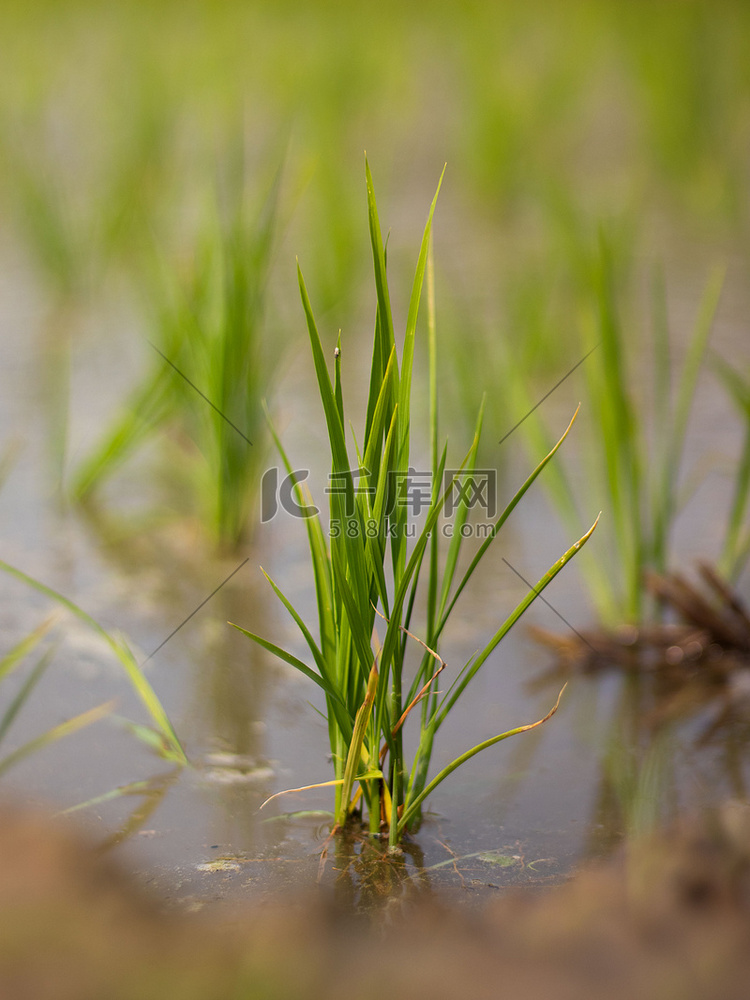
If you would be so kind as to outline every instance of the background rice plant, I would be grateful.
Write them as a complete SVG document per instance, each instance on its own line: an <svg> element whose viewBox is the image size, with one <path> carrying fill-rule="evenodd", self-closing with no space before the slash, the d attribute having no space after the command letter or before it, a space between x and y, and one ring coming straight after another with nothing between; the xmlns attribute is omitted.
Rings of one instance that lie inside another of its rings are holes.
<svg viewBox="0 0 750 1000"><path fill-rule="evenodd" d="M267 287L278 227L279 174L259 207L252 204L242 154L225 171L219 199L185 266L163 260L152 283L156 319L149 376L139 384L120 416L75 474L72 491L79 500L87 499L136 450L162 429L191 444L181 452L192 472L183 478L192 494L192 511L198 514L209 535L223 550L237 547L246 536L256 503L260 473L268 449L261 400L271 392L273 376L284 349L280 330L267 322Z"/></svg>
<svg viewBox="0 0 750 1000"><path fill-rule="evenodd" d="M750 558L750 528L748 524L748 505L750 501L750 380L721 358L714 357L715 368L739 414L744 429L742 446L733 473L732 499L726 525L725 537L718 564L720 570L730 581L736 581Z"/></svg>
<svg viewBox="0 0 750 1000"><path fill-rule="evenodd" d="M52 727L45 732L25 742L0 758L0 777L13 766L32 754L102 718L112 711L113 703L103 703ZM9 729L48 667L54 653L53 648L43 653L14 696L9 702L0 716L0 742L4 740ZM15 672L43 639L54 623L54 618L49 618L18 643L0 659L0 683Z"/></svg>
<svg viewBox="0 0 750 1000"><path fill-rule="evenodd" d="M140 739L165 758L182 765L189 762L165 710L132 651L123 637L110 634L85 611L68 598L18 569L0 560L0 569L70 612L102 638L122 666L133 689L150 716L152 725L147 726L127 721L128 728ZM73 731L111 711L114 706L110 703L82 713L15 752L9 763L59 737ZM48 627L45 623L3 657L0 677L10 672L44 635ZM28 696L49 662L49 656L44 655L18 696L8 709L0 726L4 732Z"/></svg>
<svg viewBox="0 0 750 1000"><path fill-rule="evenodd" d="M678 371L670 338L666 291L661 270L653 271L651 286L651 355L643 362L631 345L645 347L645 339L636 333L637 317L630 311L623 317L624 290L632 287L626 248L612 234L601 228L597 250L588 257L581 255L580 285L588 290L588 307L578 314L581 329L580 354L576 368L580 366L588 444L583 462L572 468L563 460L552 466L543 481L554 507L568 528L579 523L580 505L594 500L607 514L601 547L586 552L581 561L591 598L600 620L610 625L648 620L658 612L643 584L647 569L664 574L671 566L671 545L678 516L689 495L685 488L684 463L687 430L724 279L724 268L716 268L709 278ZM533 382L507 349L496 369L513 414L528 415L518 430L533 452L550 444L553 440L537 407L540 381Z"/></svg>

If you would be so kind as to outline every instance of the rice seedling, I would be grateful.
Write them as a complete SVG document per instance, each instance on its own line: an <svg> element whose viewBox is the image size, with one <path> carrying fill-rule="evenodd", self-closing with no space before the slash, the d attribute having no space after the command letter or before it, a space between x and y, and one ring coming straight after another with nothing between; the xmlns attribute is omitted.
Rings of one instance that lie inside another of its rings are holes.
<svg viewBox="0 0 750 1000"><path fill-rule="evenodd" d="M718 564L720 572L731 581L736 581L750 558L750 529L747 522L748 505L750 501L750 379L742 376L738 370L717 356L713 360L715 368L740 415L744 428L744 438L741 450L735 469L731 503L727 521L724 542Z"/></svg>
<svg viewBox="0 0 750 1000"><path fill-rule="evenodd" d="M648 433L633 391L634 381L629 375L623 349L627 340L618 316L615 293L615 274L609 246L602 234L599 265L595 275L600 315L595 329L589 332L589 346L599 345L585 369L599 447L599 462L622 565L622 609L628 621L642 620L647 613L644 573L647 568L663 574L668 568L670 537L680 507L681 473L687 425L724 278L723 270L716 270L708 280L681 371L672 386L672 357L669 343L665 294L659 278L654 291L653 408L654 444L649 448Z"/></svg>
<svg viewBox="0 0 750 1000"><path fill-rule="evenodd" d="M0 776L4 775L10 768L32 754L102 718L112 711L113 703L105 703L81 713L55 726L26 742L0 759ZM47 669L54 653L54 648L48 650L42 655L0 717L0 743L4 740L9 729ZM48 618L0 659L0 682L9 677L33 651L47 634L55 622L54 618Z"/></svg>
<svg viewBox="0 0 750 1000"><path fill-rule="evenodd" d="M331 454L330 520L327 540L318 514L305 518L318 610L318 638L270 576L269 583L297 625L311 654L313 666L267 639L238 626L247 636L318 684L324 694L334 778L321 784L335 787L335 829L344 828L354 811L366 812L372 835L387 829L390 847L395 849L406 832L418 828L425 799L462 763L498 742L542 724L556 711L558 702L543 719L507 730L472 747L430 779L429 768L435 736L469 684L522 613L588 540L597 522L556 562L510 614L484 646L461 667L442 692L437 685L448 669L438 653L441 636L468 582L508 517L562 444L574 420L526 479L491 527L465 571L459 570L471 503L463 491L452 497L457 483L473 474L482 425L481 406L472 444L457 472L447 472L447 444L440 449L438 434L437 348L429 246L437 192L430 208L413 281L400 361L397 350L383 243L371 173L366 164L367 204L377 303L369 387L361 447L355 440L356 464L350 463L346 430L341 335L334 353L334 376L332 382L303 274L298 268L299 285ZM419 532L408 517L408 483L411 474L411 391L418 316L426 272L428 276L428 347L429 351L431 486L424 523ZM419 719L419 742L411 763L406 759L403 736L406 723ZM427 609L424 639L415 635L412 625L420 583ZM441 552L439 521L449 499L453 498L450 543ZM297 480L279 438L274 436L286 468L295 481L300 504L310 504L309 491ZM410 679L407 670L407 651L416 645L420 662ZM382 621L382 640L376 635L377 622Z"/></svg>
<svg viewBox="0 0 750 1000"><path fill-rule="evenodd" d="M80 501L90 497L109 475L158 430L167 429L191 443L180 455L192 468L189 480L197 509L211 539L224 549L236 548L246 534L255 499L260 466L264 458L265 422L260 400L268 392L280 353L278 343L271 345L266 326L266 291L277 226L280 175L258 212L251 216L242 162L226 182L226 205L212 217L209 230L195 248L187 276L176 271L163 276L155 293L158 314L151 372L136 389L122 413L89 457L77 468L72 491Z"/></svg>
<svg viewBox="0 0 750 1000"><path fill-rule="evenodd" d="M185 753L170 721L158 697L123 637L110 634L85 611L63 595L0 559L0 569L67 610L99 635L114 654L123 668L134 691L148 712L152 725L148 726L124 720L132 733L166 759L182 764L188 763ZM8 667L0 667L0 679L3 669L11 670L23 655L39 641L45 631L38 631L18 646L2 662ZM104 709L100 707L62 724L60 736L104 714ZM44 657L29 680L31 685L26 693L22 692L24 700L47 665ZM49 742L48 735L35 741L30 750ZM112 711L113 705L109 703L106 707L107 712Z"/></svg>
<svg viewBox="0 0 750 1000"><path fill-rule="evenodd" d="M76 122L66 119L62 127L51 127L43 107L32 110L22 128L12 112L0 130L0 156L12 195L10 207L18 236L25 247L47 303L38 353L38 369L42 387L40 394L48 424L46 438L55 488L59 490L64 477L68 446L68 424L73 353L87 310L104 291L108 275L115 265L131 269L136 250L142 250L149 230L144 220L155 215L147 204L169 130L165 121L167 108L147 102L148 79L142 79L137 114L129 108L114 140L93 153L87 149L87 135L77 134Z"/></svg>
<svg viewBox="0 0 750 1000"><path fill-rule="evenodd" d="M591 459L586 468L586 498L593 494L611 515L607 550L585 554L581 563L588 580L590 595L601 621L607 624L644 621L658 612L645 585L646 570L664 574L669 567L671 533L684 500L682 472L687 426L723 282L723 271L717 270L709 277L680 372L674 376L667 318L666 297L660 274L653 284L653 350L650 370L635 379L626 349L627 339L617 300L617 262L610 238L600 231L599 254L587 273L597 312L584 319L585 380L592 441ZM555 507L566 525L578 524L580 495L563 463L555 463L543 480ZM505 386L516 412L525 413L536 403L521 373L511 368ZM520 428L534 451L547 445L550 438L536 412ZM650 381L652 401L634 387Z"/></svg>
<svg viewBox="0 0 750 1000"><path fill-rule="evenodd" d="M111 713L115 704L109 702L96 706L52 727L43 733L27 741L0 759L0 776L27 757L62 738L79 730ZM0 716L0 743L4 740L12 724L47 670L55 651L54 646L43 653L16 693ZM57 622L53 615L44 621L0 658L0 683L12 675L38 646ZM18 443L12 442L0 459L0 487L3 483L15 457Z"/></svg>

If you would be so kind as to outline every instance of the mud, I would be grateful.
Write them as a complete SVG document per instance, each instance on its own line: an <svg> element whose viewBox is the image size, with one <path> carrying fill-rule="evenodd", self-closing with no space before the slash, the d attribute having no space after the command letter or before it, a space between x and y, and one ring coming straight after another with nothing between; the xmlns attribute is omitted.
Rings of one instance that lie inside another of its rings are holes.
<svg viewBox="0 0 750 1000"><path fill-rule="evenodd" d="M509 892L481 911L443 902L391 903L373 915L360 915L321 895L282 899L245 908L208 909L196 914L165 912L158 899L149 898L111 861L96 854L76 833L56 825L46 814L5 808L0 819L0 997L60 1000L96 998L228 998L258 996L285 998L378 998L389 992L417 998L510 997L601 998L745 998L750 977L750 809L736 804L624 850L608 862L583 870L567 883L544 891Z"/></svg>

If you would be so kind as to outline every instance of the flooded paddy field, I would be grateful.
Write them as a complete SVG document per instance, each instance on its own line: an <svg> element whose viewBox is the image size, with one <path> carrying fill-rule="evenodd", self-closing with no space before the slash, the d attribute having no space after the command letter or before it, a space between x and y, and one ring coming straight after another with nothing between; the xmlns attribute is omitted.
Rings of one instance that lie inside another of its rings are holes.
<svg viewBox="0 0 750 1000"><path fill-rule="evenodd" d="M314 609L302 522L285 513L256 529L252 542L226 558L213 556L195 523L151 517L140 531L133 525L160 487L154 458L146 454L114 484L111 502L118 515L80 510L64 503L52 487L45 452L49 423L34 325L38 317L23 281L12 281L5 294L3 418L23 443L0 496L6 526L3 559L75 601L108 629L122 630L135 649L146 670L186 747L190 767L169 767L113 720L105 720L25 760L6 776L6 790L21 799L50 801L62 810L96 799L75 816L170 901L262 896L277 887L312 886L318 880L368 883L358 844L347 863L333 850L322 868L319 857L330 830L331 793L327 788L295 793L258 809L269 794L326 779L329 752L319 690L232 629L229 620L300 649L292 627L260 572L262 564L303 612ZM604 669L598 673L571 677L560 711L550 725L470 761L429 800L424 824L405 855L409 883L484 897L507 885L559 882L586 860L606 852L629 832L647 830L684 812L744 796L747 774L743 713L703 741L722 708L719 697L652 731L647 678ZM556 698L555 679L540 683L555 657L529 636L526 623L572 637L593 624L585 583L573 568L550 588L547 607L538 603L500 645L441 734L435 768L496 731L543 716ZM441 651L449 669L469 657L526 590L513 569L535 577L567 541L540 488L515 513L497 544L502 558L481 570L446 634ZM56 628L55 662L13 728L18 744L84 709L115 698L117 714L139 721L143 712L121 668L104 643L84 624L64 614ZM126 380L131 331L118 315L106 353L81 351L74 365L73 430L109 412ZM310 430L316 405L302 361L288 370L296 403L284 417L286 446L310 466L319 487L325 482L325 450ZM711 514L723 504L721 476L701 485L678 528L687 561L719 545ZM10 647L55 609L51 601L3 575L3 625ZM716 392L700 402L709 416L698 428L696 466L714 449L732 450ZM502 472L498 490L509 494L525 473L519 455ZM579 385L561 386L555 412L575 405Z"/></svg>
<svg viewBox="0 0 750 1000"><path fill-rule="evenodd" d="M118 1L101 8L70 1L33 15L11 2L0 13L7 53L0 70L0 729L0 847L27 860L0 880L9 913L28 887L28 924L0 926L0 976L36 948L53 957L69 913L70 950L93 975L117 934L133 930L131 971L186 996L241 996L257 981L276 983L280 997L347 989L368 963L373 932L389 942L398 988L457 996L470 972L478 995L502 973L509 988L601 996L601 982L644 996L673 976L681 996L736 996L746 970L750 707L750 284L748 15L739 4L611 3L468 5L459 17L433 2L382 5L369 18L331 0L313 14L296 3L157 3L143 19ZM335 533L341 463L347 463L361 547ZM409 812L417 792L476 746L529 727L463 762ZM429 724L476 661L479 669L431 739ZM540 463L546 463L507 518L502 511ZM162 968L144 944L150 936L169 942ZM525 600L531 605L499 642L492 638ZM481 564L473 564L498 517L504 522ZM444 621L440 618L465 571L472 577ZM421 544L417 583L397 597ZM300 507L318 505L320 536L310 529ZM686 977L679 956L690 952L701 972ZM391 984L360 976L364 996ZM61 964L72 997L88 995ZM546 459L581 404L560 450Z"/></svg>

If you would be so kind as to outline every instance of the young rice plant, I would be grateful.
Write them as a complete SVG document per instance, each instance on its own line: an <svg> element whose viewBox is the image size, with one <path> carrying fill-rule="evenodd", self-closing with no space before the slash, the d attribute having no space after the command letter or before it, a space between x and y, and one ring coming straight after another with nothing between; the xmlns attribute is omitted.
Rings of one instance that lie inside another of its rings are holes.
<svg viewBox="0 0 750 1000"><path fill-rule="evenodd" d="M585 373L588 411L593 417L592 465L586 480L587 495L595 494L610 513L611 549L620 572L612 572L612 559L599 551L594 558L589 552L582 560L593 602L602 622L612 625L658 618L659 608L651 601L644 581L648 570L663 574L668 571L672 531L684 502L682 478L687 429L723 283L723 271L717 268L708 280L680 370L674 375L673 351L669 341L666 293L659 273L653 287L653 355L650 367L639 378L652 386L650 402L643 391L636 392L627 349L629 340L617 307L616 262L610 242L601 231L598 257L592 266L590 279L597 311L587 329ZM557 462L544 482L557 509L567 526L579 523L579 494L561 463ZM505 390L521 414L534 406L534 400L520 372L515 379L508 378ZM533 450L547 448L551 439L536 416L524 423L523 434ZM739 525L744 507L742 473L738 475L734 522ZM726 546L740 549L737 529ZM733 396L741 409L741 396L732 382ZM649 434L647 414L654 427Z"/></svg>
<svg viewBox="0 0 750 1000"><path fill-rule="evenodd" d="M54 726L43 733L27 741L0 759L0 776L4 776L7 770L33 753L107 715L113 707L112 703L106 703L83 712ZM0 743L4 740L9 729L45 672L54 654L54 648L44 653L27 676L17 692L0 714ZM11 675L47 634L54 623L54 618L49 618L25 637L0 659L0 682Z"/></svg>
<svg viewBox="0 0 750 1000"><path fill-rule="evenodd" d="M193 265L186 276L176 269L156 281L157 317L152 373L136 389L126 407L94 451L77 469L73 484L73 495L83 501L158 429L169 429L177 438L190 443L191 491L209 537L223 550L234 549L244 540L256 498L256 487L265 453L262 395L271 383L279 351L266 334L267 287L277 226L280 174L255 218L249 218L245 177L227 183L227 211L212 213L208 232L194 248Z"/></svg>
<svg viewBox="0 0 750 1000"><path fill-rule="evenodd" d="M471 748L430 779L429 766L434 739L447 716L491 653L524 611L590 537L596 522L548 571L480 650L438 690L437 679L445 666L437 652L441 636L458 599L505 521L563 442L574 421L513 496L463 573L458 570L469 506L460 497L453 510L453 533L445 553L439 552L438 519L457 480L473 471L482 423L481 406L474 439L458 473L444 484L448 446L438 448L435 323L431 291L429 309L430 434L432 458L432 496L421 531L408 545L407 506L397 501L410 470L410 402L418 311L428 262L431 226L437 197L432 202L420 249L411 295L401 358L397 354L386 269L386 260L370 170L366 165L367 199L377 298L375 330L362 449L355 442L356 466L349 463L340 343L336 351L332 382L303 277L298 269L299 284L331 453L332 482L341 485L330 496L330 532L328 541L317 513L306 520L318 613L317 638L270 576L271 586L300 629L312 657L312 665L262 637L242 629L246 635L311 679L324 693L335 779L322 784L335 786L335 829L342 828L355 811L367 812L372 835L387 830L392 850L406 833L419 825L424 800L463 762L496 743L545 722L556 710L557 703L544 719L503 732ZM426 635L418 640L409 629L420 584L426 599ZM418 719L419 741L412 761L406 761L403 740L404 725ZM412 677L405 671L410 638L418 644L421 662ZM309 493L295 481L300 503L310 503ZM290 476L291 465L277 437L277 444ZM382 619L384 634L379 642L374 625Z"/></svg>
<svg viewBox="0 0 750 1000"><path fill-rule="evenodd" d="M122 719L130 732L166 760L182 766L188 764L188 759L165 710L134 654L122 636L110 634L84 610L60 593L0 559L0 569L62 607L83 623L103 640L120 663L133 690L150 716L150 726ZM112 710L114 703L107 703L76 716L28 744L0 763L0 775L10 765L33 751L98 719ZM30 675L20 693L0 720L0 740L46 668L50 657L45 654ZM23 640L0 660L0 680L14 670L21 658L31 651L45 634L50 625L44 624Z"/></svg>

